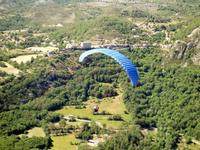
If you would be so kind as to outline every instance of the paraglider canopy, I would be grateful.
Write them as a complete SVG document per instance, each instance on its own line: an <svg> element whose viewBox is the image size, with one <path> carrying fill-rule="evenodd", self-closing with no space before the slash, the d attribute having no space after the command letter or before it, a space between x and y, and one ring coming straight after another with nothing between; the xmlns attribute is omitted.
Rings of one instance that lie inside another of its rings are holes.
<svg viewBox="0 0 200 150"><path fill-rule="evenodd" d="M131 83L133 86L137 86L139 83L139 77L136 66L131 62L132 61L127 58L127 57L115 50L113 50L105 48L97 48L99 49L94 49L86 51L80 55L79 60L79 62L81 62L88 56L95 53L101 53L111 57L117 61L123 68L127 73L131 81Z"/></svg>

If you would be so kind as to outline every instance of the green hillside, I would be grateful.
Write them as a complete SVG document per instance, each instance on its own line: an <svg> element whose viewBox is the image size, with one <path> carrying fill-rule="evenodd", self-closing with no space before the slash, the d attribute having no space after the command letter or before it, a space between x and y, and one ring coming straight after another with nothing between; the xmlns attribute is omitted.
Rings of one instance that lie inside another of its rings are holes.
<svg viewBox="0 0 200 150"><path fill-rule="evenodd" d="M167 1L160 0L122 1L117 2L113 0L102 1L90 0L75 1L67 0L32 0L10 1L0 0L0 119L0 150L27 150L31 149L44 150L48 149L59 150L65 149L74 150L124 150L135 149L142 150L146 149L159 150L183 150L187 149L196 150L200 149L200 66L199 47L200 41L199 0ZM81 46L84 41L90 42L92 46L113 48L126 56L136 65L140 78L140 85L133 87L124 69L113 59L102 54L95 54L88 57L84 63L78 63L79 56L86 50ZM98 106L99 110L95 112L94 107Z"/></svg>

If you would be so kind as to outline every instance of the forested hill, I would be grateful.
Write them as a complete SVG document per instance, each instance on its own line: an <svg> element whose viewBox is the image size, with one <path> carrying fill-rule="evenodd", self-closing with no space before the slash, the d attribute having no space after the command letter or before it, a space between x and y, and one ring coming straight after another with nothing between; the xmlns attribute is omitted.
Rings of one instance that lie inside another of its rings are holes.
<svg viewBox="0 0 200 150"><path fill-rule="evenodd" d="M178 149L182 150L187 149L195 150L200 149L200 69L199 60L200 40L199 36L200 20L200 9L199 0L167 1L161 0L157 1L143 0L126 1L122 0L118 3L113 0L100 1L92 0L75 1L67 0L23 0L19 1L9 0L0 0L0 57L0 150L27 150L32 149L43 150L68 145L64 149L126 150L131 149L173 150ZM94 47L106 46L115 49L129 58L137 67L140 77L140 85L136 87L132 86L126 73L120 65L112 58L99 54L89 56L83 64L78 62L79 57L85 50L81 47L84 41L91 42ZM99 105L99 112L92 111L93 105ZM99 143L90 147L90 140L94 145L96 139Z"/></svg>

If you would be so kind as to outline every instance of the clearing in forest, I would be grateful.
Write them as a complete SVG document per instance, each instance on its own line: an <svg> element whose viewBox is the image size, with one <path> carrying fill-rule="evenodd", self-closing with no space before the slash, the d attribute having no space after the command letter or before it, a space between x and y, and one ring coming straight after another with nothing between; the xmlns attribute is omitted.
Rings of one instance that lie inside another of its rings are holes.
<svg viewBox="0 0 200 150"><path fill-rule="evenodd" d="M30 47L26 49L29 50L30 50L34 52L40 52L44 54L47 54L49 52L56 51L60 49L56 47Z"/></svg>
<svg viewBox="0 0 200 150"><path fill-rule="evenodd" d="M74 145L79 142L81 141L77 139L76 139L74 134L68 134L70 135L62 136L55 136L51 137L53 141L53 148L52 146L51 150L75 150L77 149L77 145Z"/></svg>
<svg viewBox="0 0 200 150"><path fill-rule="evenodd" d="M63 115L66 116L72 115L80 118L84 118L91 119L91 121L99 122L99 123L103 125L104 124L109 128L113 128L117 129L121 127L123 124L123 123L131 121L131 117L130 114L125 113L126 111L125 105L123 102L122 94L120 91L120 94L118 96L114 97L105 98L101 100L93 99L89 100L85 103L86 107L87 108L77 108L74 106L67 106L55 112ZM99 112L105 111L113 115L115 115L117 114L121 116L124 121L118 121L108 120L108 117L112 115L95 115L92 113L92 109L94 105L98 105L99 107Z"/></svg>
<svg viewBox="0 0 200 150"><path fill-rule="evenodd" d="M38 137L45 137L45 133L43 129L44 128L37 127L35 127L33 128L29 130L28 129L28 133L27 136L30 137L35 137L33 136Z"/></svg>
<svg viewBox="0 0 200 150"><path fill-rule="evenodd" d="M45 137L46 136L44 131L43 128L39 127L35 127L33 128L28 130L27 133L28 134L20 134L19 137L22 138L23 136L31 138L32 137Z"/></svg>
<svg viewBox="0 0 200 150"><path fill-rule="evenodd" d="M124 123L131 121L131 115L126 113L125 114L126 109L123 100L122 95L122 91L118 90L119 95L114 97L105 98L100 100L98 99L92 98L85 103L83 104L87 107L83 108L79 108L74 106L67 106L55 112L63 115L66 117L72 115L79 118L76 122L71 122L75 125L80 124L82 124L82 122L89 122L94 121L100 126L106 125L104 127L116 130L117 130L123 127ZM77 146L73 144L80 142L80 140L76 139L74 133L68 135L64 136L52 136L53 144L52 150L57 150L57 149L61 150L70 149L68 150L73 150L77 149ZM99 112L106 111L104 112L110 113L113 115L119 114L122 117L123 121L119 121L109 120L107 119L112 115L94 115L92 109L94 105L98 105L99 107ZM89 119L91 120L86 120Z"/></svg>
<svg viewBox="0 0 200 150"><path fill-rule="evenodd" d="M28 62L29 60L30 62L33 57L34 59L41 55L42 54L38 55L40 54L32 54L30 55L22 55L11 59L11 61L15 61L19 64L23 62L24 63Z"/></svg>
<svg viewBox="0 0 200 150"><path fill-rule="evenodd" d="M18 76L18 75L20 72L20 70L14 67L6 62L4 62L7 67L0 67L0 70L5 72L9 74L14 74L12 75Z"/></svg>

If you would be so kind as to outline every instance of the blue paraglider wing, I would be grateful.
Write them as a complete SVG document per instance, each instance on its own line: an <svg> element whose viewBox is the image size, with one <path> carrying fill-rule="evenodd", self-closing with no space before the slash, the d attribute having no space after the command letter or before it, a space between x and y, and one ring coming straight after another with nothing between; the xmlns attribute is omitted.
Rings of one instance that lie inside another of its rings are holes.
<svg viewBox="0 0 200 150"><path fill-rule="evenodd" d="M79 58L79 62L81 62L89 55L96 53L102 53L113 58L114 59L120 64L127 73L130 79L133 86L137 86L139 82L139 76L137 70L136 65L131 62L127 57L117 51L109 49L103 48L97 48L99 49L94 49L87 51L83 52Z"/></svg>

